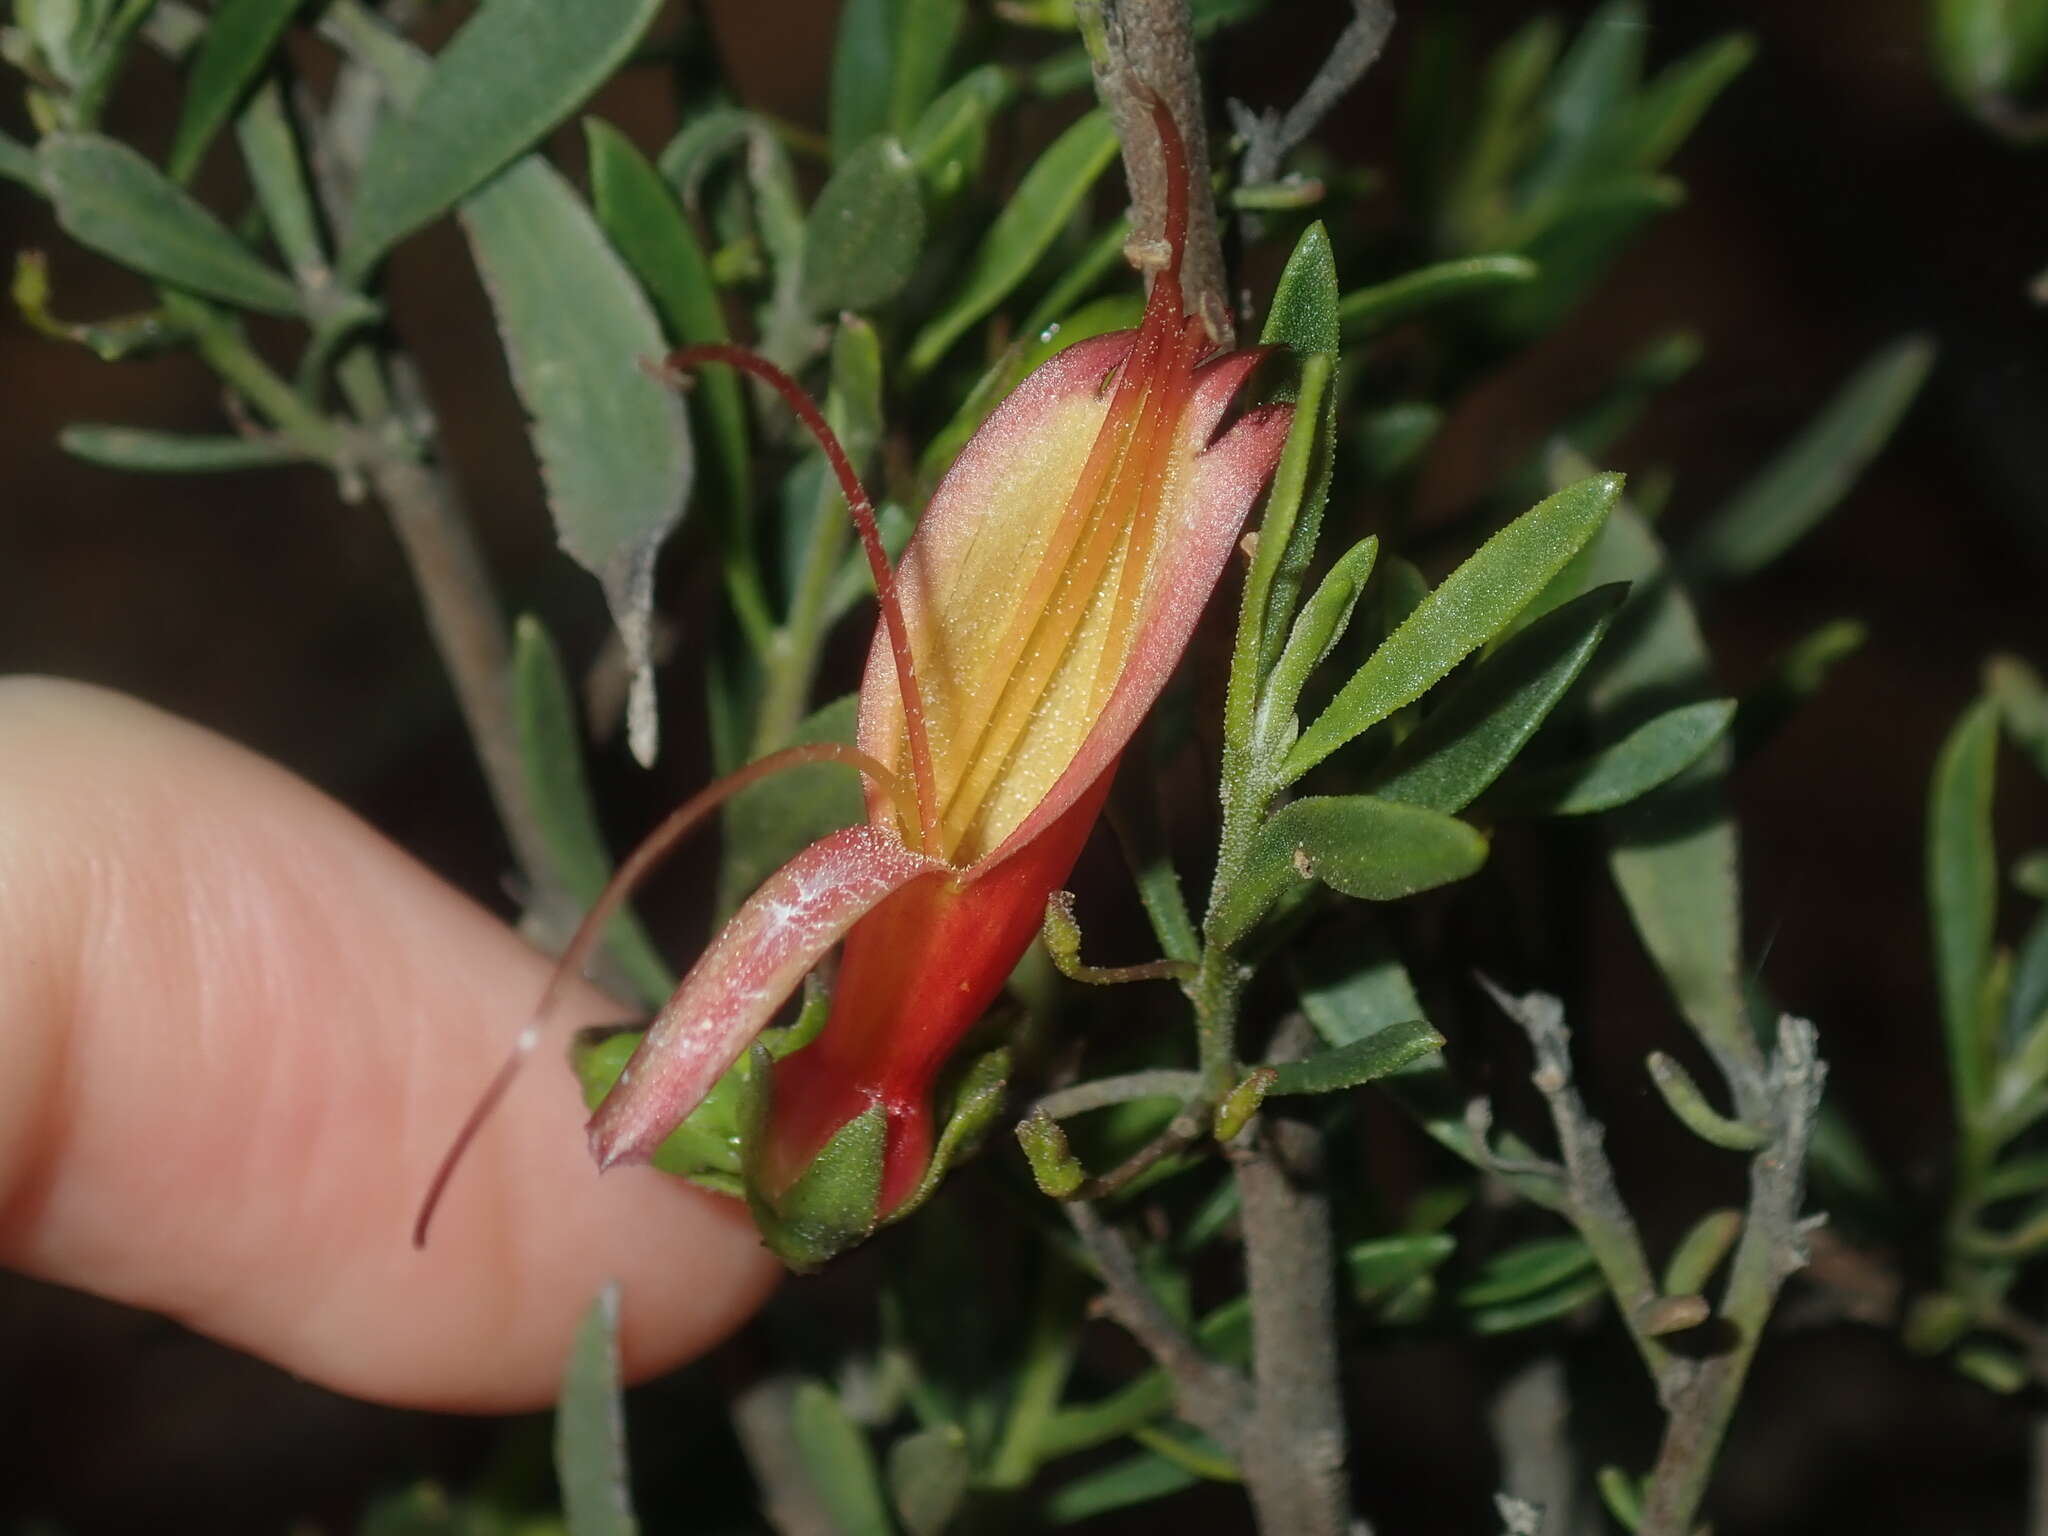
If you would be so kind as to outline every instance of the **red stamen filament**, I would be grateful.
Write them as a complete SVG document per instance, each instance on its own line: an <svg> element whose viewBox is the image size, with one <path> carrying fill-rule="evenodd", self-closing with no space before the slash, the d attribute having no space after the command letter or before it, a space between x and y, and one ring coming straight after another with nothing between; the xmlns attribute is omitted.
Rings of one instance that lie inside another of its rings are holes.
<svg viewBox="0 0 2048 1536"><path fill-rule="evenodd" d="M721 362L759 379L778 392L821 447L838 481L870 566L898 678L915 790L920 850L936 855L939 849L939 809L924 709L907 628L896 591L895 576L881 541L872 502L828 422L806 391L785 372L757 354L729 344L700 344L672 352L664 364L671 373L690 371L707 362Z"/></svg>
<svg viewBox="0 0 2048 1536"><path fill-rule="evenodd" d="M875 759L848 745L829 741L795 746L759 758L699 791L658 825L618 868L556 962L530 1020L461 1125L433 1175L414 1221L413 1246L424 1248L430 1222L458 1165L515 1081L569 980L580 973L613 917L643 881L713 810L750 785L786 769L827 761L846 763L871 779L893 806L901 789L895 776Z"/></svg>

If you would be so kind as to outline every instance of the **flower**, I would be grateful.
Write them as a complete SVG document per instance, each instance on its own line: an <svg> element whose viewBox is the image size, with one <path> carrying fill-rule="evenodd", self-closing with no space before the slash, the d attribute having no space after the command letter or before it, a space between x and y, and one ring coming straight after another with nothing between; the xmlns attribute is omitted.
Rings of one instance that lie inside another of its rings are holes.
<svg viewBox="0 0 2048 1536"><path fill-rule="evenodd" d="M1179 271L1186 226L1185 161L1169 113L1155 106L1170 182L1167 266L1157 274L1139 328L1076 343L1038 368L987 418L936 490L893 576L882 553L868 500L811 401L762 360L724 346L686 349L672 363L729 362L774 384L820 436L866 544L883 610L861 691L857 748L794 748L788 757L838 756L866 775L868 821L817 841L766 881L714 938L649 1029L588 1127L599 1166L646 1160L736 1062L809 971L844 941L829 1017L815 1041L775 1063L758 1144L749 1149L749 1192L770 1236L777 1204L850 1126L868 1128L856 1185L867 1208L837 1222L853 1238L903 1210L926 1185L934 1150L933 1081L1039 931L1047 899L1066 880L1101 809L1120 755L1177 664L1284 444L1291 408L1255 408L1218 435L1226 409L1265 353L1254 349L1213 357L1200 322L1184 314ZM679 810L622 871L563 962L567 970L644 867L719 798L771 768L766 759ZM840 1244L797 1246L814 1261Z"/></svg>

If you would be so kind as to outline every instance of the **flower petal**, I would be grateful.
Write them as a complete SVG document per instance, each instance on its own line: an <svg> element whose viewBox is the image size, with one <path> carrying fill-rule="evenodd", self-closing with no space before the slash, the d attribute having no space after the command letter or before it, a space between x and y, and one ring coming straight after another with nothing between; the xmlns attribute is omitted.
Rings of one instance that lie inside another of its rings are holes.
<svg viewBox="0 0 2048 1536"><path fill-rule="evenodd" d="M908 850L892 828L862 825L832 834L807 848L767 880L723 927L656 1018L616 1084L588 1125L592 1148L600 1167L646 1159L736 1061L806 974L858 920L896 889L941 866Z"/></svg>

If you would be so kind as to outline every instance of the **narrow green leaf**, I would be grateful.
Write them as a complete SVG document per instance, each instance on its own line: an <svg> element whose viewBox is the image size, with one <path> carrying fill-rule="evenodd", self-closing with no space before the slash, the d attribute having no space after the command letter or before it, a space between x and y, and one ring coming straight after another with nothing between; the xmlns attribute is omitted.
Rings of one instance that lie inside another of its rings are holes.
<svg viewBox="0 0 2048 1536"><path fill-rule="evenodd" d="M1885 347L1853 375L1805 429L1707 522L1687 549L1683 561L1687 576L1707 583L1749 575L1779 557L1833 509L1895 429L1929 373L1935 356L1933 342L1922 336L1908 336Z"/></svg>
<svg viewBox="0 0 2048 1536"><path fill-rule="evenodd" d="M1052 1525L1065 1525L1164 1497L1200 1483L1202 1479L1195 1473L1149 1450L1072 1480L1050 1494L1043 1505L1044 1518Z"/></svg>
<svg viewBox="0 0 2048 1536"><path fill-rule="evenodd" d="M1641 82L1649 25L1640 0L1609 0L1588 18L1558 66L1543 108L1546 136L1522 182L1523 196L1536 200L1599 168L1599 153L1614 139L1617 121L1623 117Z"/></svg>
<svg viewBox="0 0 2048 1536"><path fill-rule="evenodd" d="M919 332L908 353L906 369L913 378L929 371L968 328L997 306L1026 277L1093 186L1116 157L1117 141L1108 114L1098 109L1084 116L1054 141L1027 172L971 259L960 294Z"/></svg>
<svg viewBox="0 0 2048 1536"><path fill-rule="evenodd" d="M555 1464L563 1501L564 1520L571 1536L632 1536L638 1529L631 1498L618 1343L620 1292L616 1282L606 1286L578 1326L558 1406L555 1427Z"/></svg>
<svg viewBox="0 0 2048 1536"><path fill-rule="evenodd" d="M1281 766L1282 779L1292 782L1344 744L1421 695L1467 655L1505 628L1597 531L1620 493L1621 475L1596 475L1558 492L1496 534L1441 583L1366 662L1302 736Z"/></svg>
<svg viewBox="0 0 2048 1536"><path fill-rule="evenodd" d="M1378 923L1370 923L1339 947L1310 946L1306 952L1291 952L1288 959L1302 1009L1324 1041L1340 1048L1361 1042L1396 1024L1424 1017L1424 1011L1406 971Z"/></svg>
<svg viewBox="0 0 2048 1536"><path fill-rule="evenodd" d="M805 303L815 312L871 311L893 299L914 275L923 244L925 221L916 168L900 142L892 137L878 135L845 157L814 203L805 222L802 289Z"/></svg>
<svg viewBox="0 0 2048 1536"><path fill-rule="evenodd" d="M1518 813L1563 816L1593 814L1627 804L1672 779L1699 760L1726 732L1737 710L1733 700L1710 700L1669 710L1636 728L1625 737L1580 759L1517 778L1496 796L1497 808Z"/></svg>
<svg viewBox="0 0 2048 1536"><path fill-rule="evenodd" d="M1640 1529L1643 1512L1643 1493L1641 1484L1617 1465L1603 1465L1596 1476L1596 1486L1610 1514L1626 1531L1635 1532Z"/></svg>
<svg viewBox="0 0 2048 1536"><path fill-rule="evenodd" d="M584 124L591 171L592 201L599 224L653 301L669 337L680 345L729 342L731 336L705 253L668 183L626 137L601 119L586 118ZM701 416L722 490L722 542L730 546L742 537L753 499L753 471L740 378L730 369L707 369L696 376L690 408Z"/></svg>
<svg viewBox="0 0 2048 1536"><path fill-rule="evenodd" d="M1652 1052L1646 1060L1647 1070L1668 1108L1689 1130L1711 1145L1738 1152L1754 1152L1769 1144L1768 1132L1721 1114L1710 1105L1704 1093L1679 1061L1663 1052Z"/></svg>
<svg viewBox="0 0 2048 1536"><path fill-rule="evenodd" d="M2028 756L2044 779L2048 779L2048 686L2031 666L2016 656L2001 653L1990 658L1983 669L1986 692L1998 703L2005 730L2012 742Z"/></svg>
<svg viewBox="0 0 2048 1536"><path fill-rule="evenodd" d="M1663 1274L1661 1288L1666 1296L1690 1295L1703 1292L1722 1262L1732 1250L1744 1224L1743 1212L1733 1208L1711 1211L1701 1217L1680 1240L1674 1249Z"/></svg>
<svg viewBox="0 0 2048 1536"><path fill-rule="evenodd" d="M271 235L295 277L307 288L329 281L327 253L302 146L285 104L282 86L274 79L261 83L236 119L235 129L242 158Z"/></svg>
<svg viewBox="0 0 2048 1536"><path fill-rule="evenodd" d="M888 1479L893 1502L907 1536L942 1536L966 1497L971 1470L965 1435L959 1425L948 1423L908 1434L892 1444L888 1458Z"/></svg>
<svg viewBox="0 0 2048 1536"><path fill-rule="evenodd" d="M1352 439L1353 448L1360 454L1368 480L1377 485L1388 484L1415 467L1443 424L1444 413L1440 407L1425 401L1401 401L1370 413Z"/></svg>
<svg viewBox="0 0 2048 1536"><path fill-rule="evenodd" d="M1358 1243L1343 1251L1342 1267L1354 1299L1361 1305L1368 1305L1416 1281L1444 1263L1456 1249L1456 1239L1447 1233L1403 1233Z"/></svg>
<svg viewBox="0 0 2048 1536"><path fill-rule="evenodd" d="M1538 266L1524 255L1494 254L1459 258L1424 267L1387 281L1343 295L1337 314L1346 340L1367 336L1415 313L1468 294L1529 282L1538 275Z"/></svg>
<svg viewBox="0 0 2048 1536"><path fill-rule="evenodd" d="M107 468L140 473L202 473L265 467L309 461L302 450L283 438L272 437L207 436L79 422L64 428L59 437L60 446L79 458Z"/></svg>
<svg viewBox="0 0 2048 1536"><path fill-rule="evenodd" d="M629 54L661 6L661 0L582 0L571 6L555 0L493 0L479 9L437 56L414 101L382 118L369 147L356 188L350 225L339 265L345 281L358 283L396 242L453 207L574 111Z"/></svg>
<svg viewBox="0 0 2048 1536"><path fill-rule="evenodd" d="M1753 38L1745 33L1732 33L1708 44L1666 68L1646 86L1627 115L1626 141L1633 166L1650 171L1659 168L1686 141L1702 116L1725 87L1751 63L1757 49Z"/></svg>
<svg viewBox="0 0 2048 1536"><path fill-rule="evenodd" d="M1869 634L1866 624L1848 618L1822 625L1794 644L1775 662L1769 674L1742 697L1729 736L1738 757L1746 756L1769 741L1821 687L1836 665L1859 650Z"/></svg>
<svg viewBox="0 0 2048 1536"><path fill-rule="evenodd" d="M1336 353L1340 347L1345 300L1340 299L1331 241L1322 221L1314 221L1301 234L1275 287L1260 339L1262 345L1287 347L1298 356ZM1291 387L1283 386L1278 398L1294 399Z"/></svg>
<svg viewBox="0 0 2048 1536"><path fill-rule="evenodd" d="M2048 908L2037 915L2015 952L2011 980L2006 1001L2006 1016L2003 1034L2008 1052L2015 1048L2048 1020Z"/></svg>
<svg viewBox="0 0 2048 1536"><path fill-rule="evenodd" d="M865 1435L829 1387L809 1379L796 1388L791 1407L790 1430L812 1488L832 1518L839 1536L893 1536L894 1529L874 1459Z"/></svg>
<svg viewBox="0 0 2048 1536"><path fill-rule="evenodd" d="M125 144L93 134L57 133L43 138L37 153L42 182L55 207L59 224L81 243L147 276L245 308L289 316L300 313L300 296L292 283L249 251L214 216Z"/></svg>
<svg viewBox="0 0 2048 1536"><path fill-rule="evenodd" d="M169 176L180 184L190 181L215 135L234 115L242 99L263 69L303 0L221 0L206 30L188 83L166 163Z"/></svg>
<svg viewBox="0 0 2048 1536"><path fill-rule="evenodd" d="M10 179L38 194L44 194L44 188L35 150L10 135L0 132L0 178Z"/></svg>
<svg viewBox="0 0 2048 1536"><path fill-rule="evenodd" d="M904 137L905 148L934 196L947 196L966 183L979 169L991 119L1016 91L1012 73L993 63L970 71L927 106Z"/></svg>
<svg viewBox="0 0 2048 1536"><path fill-rule="evenodd" d="M1587 1243L1577 1235L1527 1241L1488 1257L1473 1280L1458 1290L1457 1299L1467 1308L1480 1308L1523 1299L1593 1269L1596 1258Z"/></svg>
<svg viewBox="0 0 2048 1536"><path fill-rule="evenodd" d="M966 18L965 0L895 0L895 34L886 129L900 138L909 134L938 93L949 59Z"/></svg>
<svg viewBox="0 0 2048 1536"><path fill-rule="evenodd" d="M1576 191L1556 206L1546 205L1505 233L1540 269L1534 280L1495 292L1484 308L1489 323L1506 338L1534 338L1552 329L1608 269L1621 252L1652 219L1684 203L1684 186L1672 178L1625 171Z"/></svg>
<svg viewBox="0 0 2048 1536"><path fill-rule="evenodd" d="M1266 1090L1266 1096L1330 1093L1346 1089L1393 1073L1442 1048L1444 1038L1420 1019L1410 1019L1382 1028L1366 1039L1275 1068L1275 1077Z"/></svg>
<svg viewBox="0 0 2048 1536"><path fill-rule="evenodd" d="M1943 82L1966 105L1982 107L2004 96L2025 95L2048 60L2048 6L2037 0L1933 0L1933 56Z"/></svg>
<svg viewBox="0 0 2048 1536"><path fill-rule="evenodd" d="M1494 1336L1535 1327L1564 1317L1607 1295L1606 1282L1597 1272L1589 1272L1521 1300L1478 1309L1469 1317L1469 1326L1477 1335Z"/></svg>
<svg viewBox="0 0 2048 1536"><path fill-rule="evenodd" d="M650 633L654 567L660 545L681 516L693 473L691 442L679 397L640 366L663 351L662 333L648 302L585 206L557 172L535 156L512 166L463 206L463 224L494 309L518 392L526 408L561 547L600 580L634 675L628 733L637 759L650 763L656 747Z"/></svg>
<svg viewBox="0 0 2048 1536"><path fill-rule="evenodd" d="M582 909L593 906L612 875L612 860L598 822L584 766L582 739L572 693L553 642L539 619L524 614L515 625L512 677L512 701L522 767L532 793L534 815L569 895ZM675 979L636 917L624 911L606 929L605 947L632 983L641 1002L656 1007L673 991Z"/></svg>
<svg viewBox="0 0 2048 1536"><path fill-rule="evenodd" d="M829 136L834 163L843 162L856 148L890 127L890 100L895 71L896 14L902 0L847 0L840 8L831 67L827 115Z"/></svg>
<svg viewBox="0 0 2048 1536"><path fill-rule="evenodd" d="M1255 732L1261 752L1279 751L1290 743L1278 733L1295 729L1294 711L1309 676L1332 651L1348 627L1359 598L1370 578L1380 545L1377 536L1367 536L1338 559L1296 615L1286 643L1267 678L1258 704L1259 724Z"/></svg>
<svg viewBox="0 0 2048 1536"><path fill-rule="evenodd" d="M1927 895L1936 971L1953 1088L1960 1117L1971 1121L1985 1102L1994 1048L1981 1005L1992 956L1997 896L1997 865L1991 820L1999 717L1994 701L1982 698L1967 709L1943 745L1930 785L1927 818Z"/></svg>
<svg viewBox="0 0 2048 1536"><path fill-rule="evenodd" d="M1450 814L1462 809L1487 789L1519 752L1570 687L1597 649L1627 588L1612 583L1558 607L1513 634L1450 691L1443 703L1405 740L1367 788L1376 797Z"/></svg>
<svg viewBox="0 0 2048 1536"><path fill-rule="evenodd" d="M1477 830L1448 816L1363 796L1306 798L1286 805L1258 830L1240 878L1219 896L1205 929L1210 943L1232 946L1287 893L1313 878L1353 897L1377 901L1394 900L1468 877L1484 862L1488 843Z"/></svg>

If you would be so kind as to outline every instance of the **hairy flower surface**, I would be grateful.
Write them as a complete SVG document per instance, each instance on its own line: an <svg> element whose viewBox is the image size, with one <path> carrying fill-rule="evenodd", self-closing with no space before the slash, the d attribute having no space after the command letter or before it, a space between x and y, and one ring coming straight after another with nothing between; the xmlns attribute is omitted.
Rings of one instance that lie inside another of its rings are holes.
<svg viewBox="0 0 2048 1536"><path fill-rule="evenodd" d="M1250 411L1218 435L1228 405L1263 355L1251 350L1210 358L1205 332L1184 312L1178 267L1186 223L1184 189L1169 212L1171 264L1156 276L1140 328L1077 343L1042 365L989 416L937 489L883 597L883 610L861 692L857 756L867 771L868 822L816 842L763 884L723 929L668 1002L590 1126L600 1164L646 1159L740 1056L805 975L837 942L845 945L829 1017L817 1040L777 1063L757 1169L771 1203L848 1124L879 1107L887 1123L874 1219L885 1219L919 1189L933 1152L932 1081L1038 932L1047 897L1065 881L1102 806L1119 756L1176 665L1280 452L1290 420L1286 406ZM1170 166L1180 164L1179 145L1162 110Z"/></svg>

